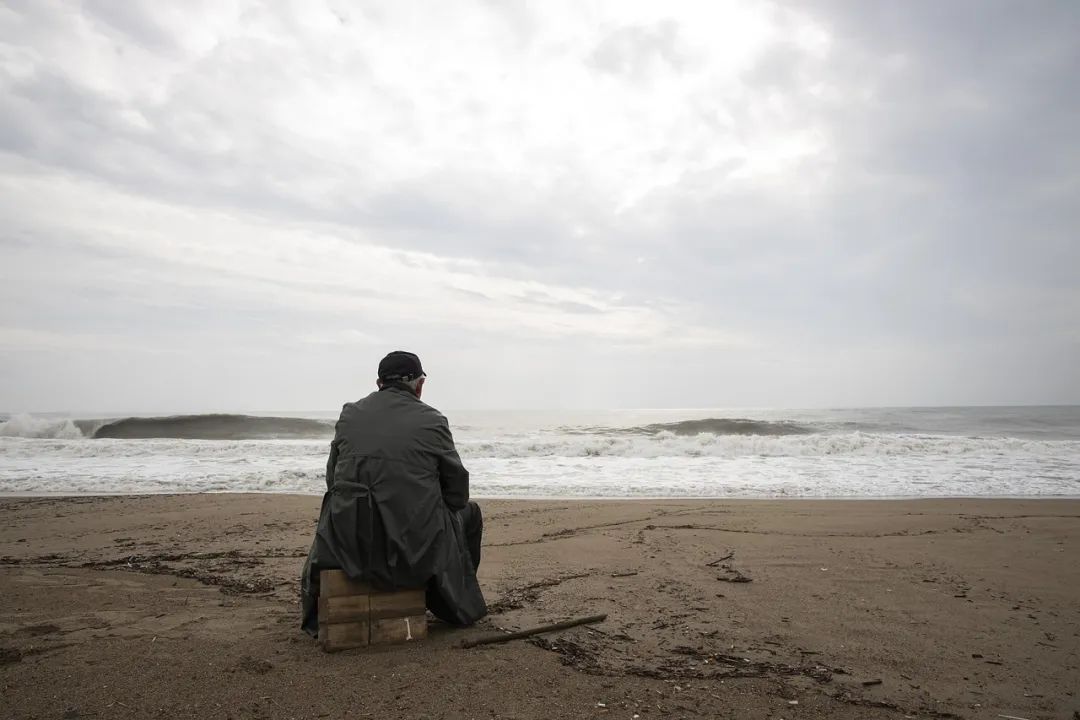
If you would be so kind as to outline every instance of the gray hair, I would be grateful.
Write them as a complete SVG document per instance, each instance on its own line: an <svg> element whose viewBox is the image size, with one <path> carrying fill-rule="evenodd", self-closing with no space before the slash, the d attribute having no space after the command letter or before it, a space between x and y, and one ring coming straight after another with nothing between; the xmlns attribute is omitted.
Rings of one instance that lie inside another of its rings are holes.
<svg viewBox="0 0 1080 720"><path fill-rule="evenodd" d="M414 394L417 392L419 385L426 375L421 375L417 377L407 380L405 378L397 377L383 379L379 378L379 386L381 387L390 383L397 383L402 384L409 388Z"/></svg>

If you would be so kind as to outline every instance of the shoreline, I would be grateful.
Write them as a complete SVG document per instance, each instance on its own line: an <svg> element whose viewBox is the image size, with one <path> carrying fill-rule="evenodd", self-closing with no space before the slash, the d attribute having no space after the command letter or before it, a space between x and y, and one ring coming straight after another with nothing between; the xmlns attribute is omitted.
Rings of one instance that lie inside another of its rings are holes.
<svg viewBox="0 0 1080 720"><path fill-rule="evenodd" d="M216 717L253 718L382 717L653 718L722 716L808 718L996 717L1059 718L1080 709L1075 681L1080 665L1080 500L1052 498L994 499L631 499L483 500L485 539L479 578L492 614L473 628L454 629L436 623L423 643L325 655L299 630L298 579L318 515L319 495L219 494L0 497L0 676L10 717ZM523 642L463 651L461 640L604 612L608 621Z"/></svg>

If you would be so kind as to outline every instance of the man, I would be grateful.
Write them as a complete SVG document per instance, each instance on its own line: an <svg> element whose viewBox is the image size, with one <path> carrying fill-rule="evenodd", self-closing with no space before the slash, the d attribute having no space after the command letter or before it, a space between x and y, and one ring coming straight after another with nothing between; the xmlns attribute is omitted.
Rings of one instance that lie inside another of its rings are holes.
<svg viewBox="0 0 1080 720"><path fill-rule="evenodd" d="M460 461L446 418L420 399L427 376L417 355L397 350L384 357L378 367L377 391L358 401L344 405L336 427L327 465L327 484L315 538L301 578L302 628L314 636L318 630L319 570L339 567L351 578L385 590L427 587L427 607L439 618L451 624L470 625L488 613L475 573L480 561L482 518L478 504L469 501L469 474Z"/></svg>

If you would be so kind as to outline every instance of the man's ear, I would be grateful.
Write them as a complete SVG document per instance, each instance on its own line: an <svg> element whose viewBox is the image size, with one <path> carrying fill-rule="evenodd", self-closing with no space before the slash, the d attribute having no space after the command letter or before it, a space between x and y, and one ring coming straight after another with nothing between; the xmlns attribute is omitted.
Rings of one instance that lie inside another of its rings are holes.
<svg viewBox="0 0 1080 720"><path fill-rule="evenodd" d="M419 400L421 396L424 385L427 379L422 376L417 384L416 391L416 395Z"/></svg>
<svg viewBox="0 0 1080 720"><path fill-rule="evenodd" d="M381 390L383 386L383 384L381 380L377 378L376 383L377 388Z"/></svg>

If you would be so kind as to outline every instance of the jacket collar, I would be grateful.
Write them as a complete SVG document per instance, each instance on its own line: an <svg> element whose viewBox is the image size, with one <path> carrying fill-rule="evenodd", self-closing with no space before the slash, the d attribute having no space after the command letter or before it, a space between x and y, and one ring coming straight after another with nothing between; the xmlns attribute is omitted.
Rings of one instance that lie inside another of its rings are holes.
<svg viewBox="0 0 1080 720"><path fill-rule="evenodd" d="M418 399L412 389L402 382L394 381L386 381L378 392L395 391L396 393L405 395L413 399L418 400Z"/></svg>

